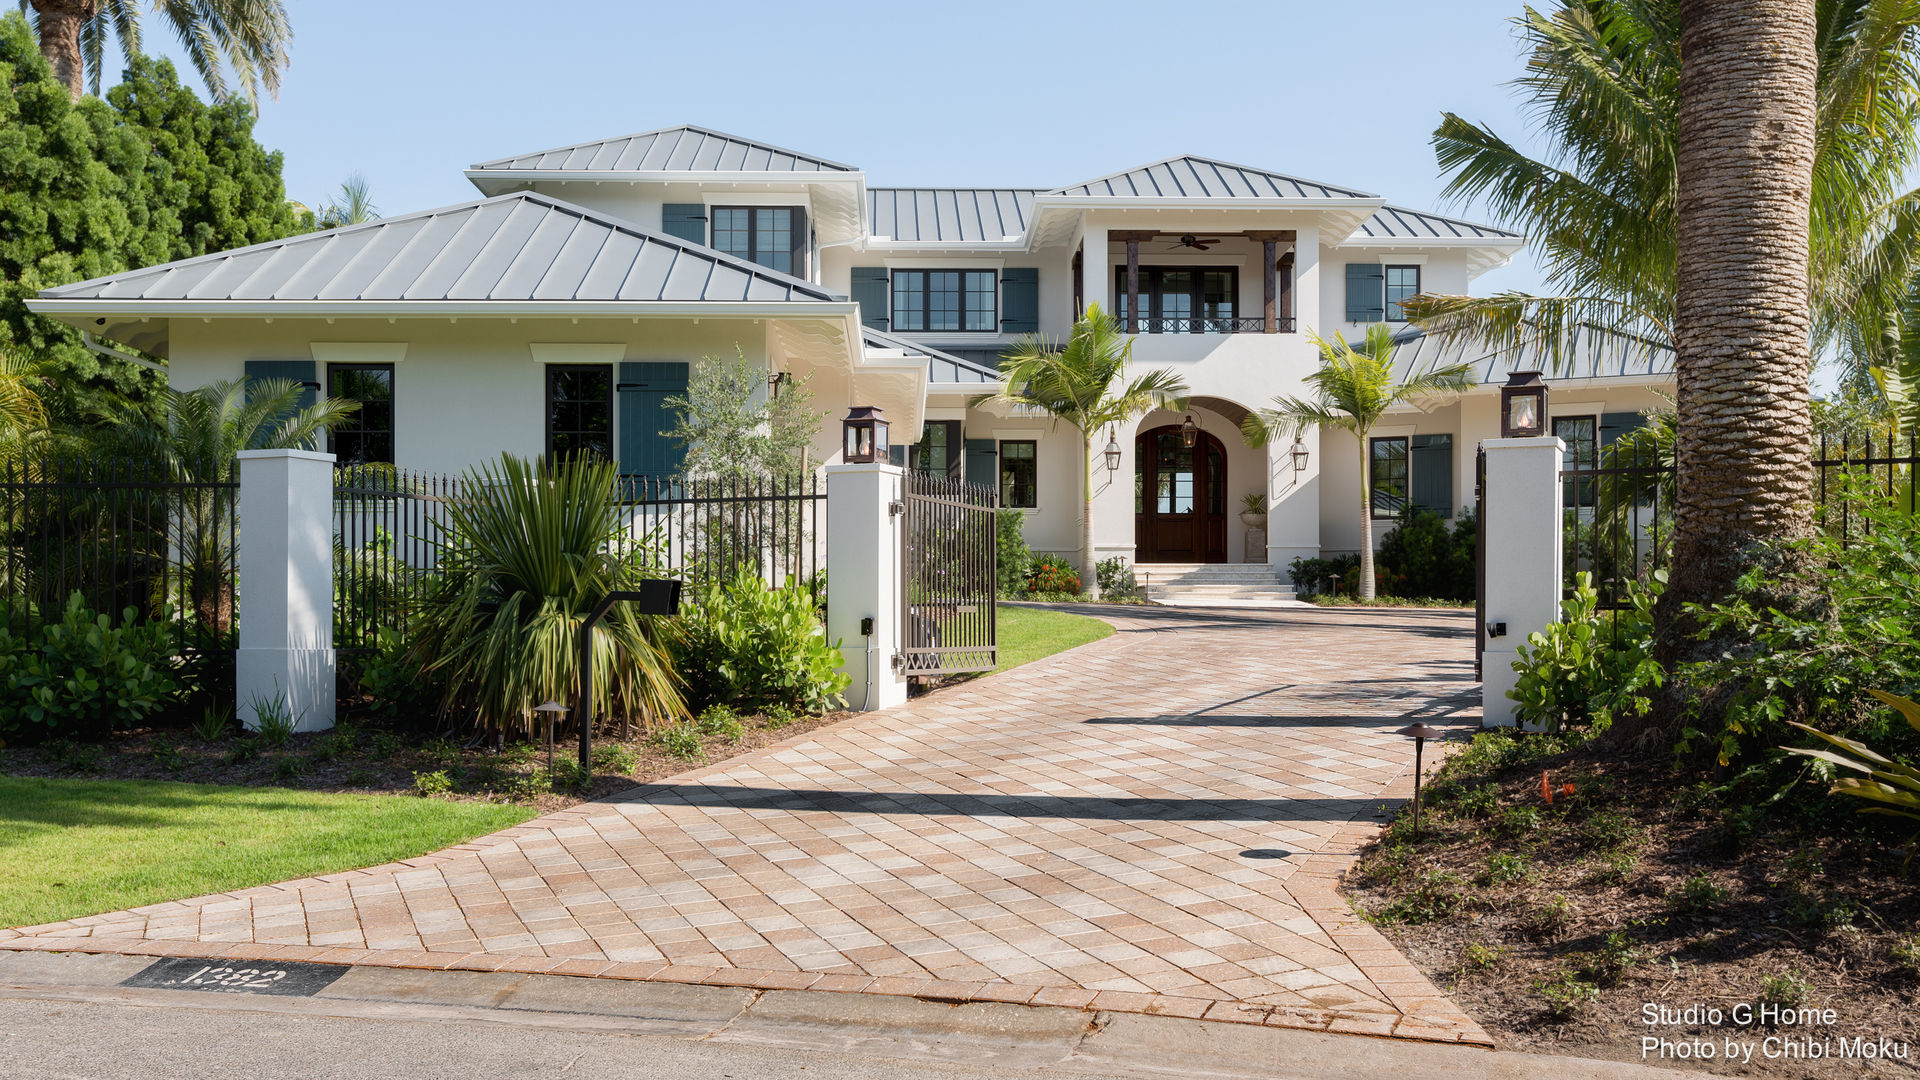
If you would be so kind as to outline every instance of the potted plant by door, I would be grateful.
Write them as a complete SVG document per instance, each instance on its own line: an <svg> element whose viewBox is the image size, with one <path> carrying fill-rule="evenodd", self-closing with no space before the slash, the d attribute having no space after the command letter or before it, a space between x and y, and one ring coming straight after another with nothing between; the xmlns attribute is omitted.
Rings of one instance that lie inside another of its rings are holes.
<svg viewBox="0 0 1920 1080"><path fill-rule="evenodd" d="M1264 494L1251 493L1244 496L1242 500L1243 508L1239 516L1242 524L1250 528L1264 528L1267 522L1267 499Z"/></svg>

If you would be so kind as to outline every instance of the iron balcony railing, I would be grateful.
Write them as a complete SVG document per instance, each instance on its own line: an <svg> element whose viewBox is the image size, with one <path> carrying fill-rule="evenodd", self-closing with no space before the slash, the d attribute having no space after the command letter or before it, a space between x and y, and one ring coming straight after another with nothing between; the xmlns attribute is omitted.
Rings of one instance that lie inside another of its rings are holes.
<svg viewBox="0 0 1920 1080"><path fill-rule="evenodd" d="M1135 320L1121 319L1122 327L1131 333L1164 334L1219 334L1264 333L1266 326L1265 316L1240 316L1222 317L1216 316L1161 318L1143 316ZM1277 333L1293 333L1295 320L1289 317L1276 319Z"/></svg>

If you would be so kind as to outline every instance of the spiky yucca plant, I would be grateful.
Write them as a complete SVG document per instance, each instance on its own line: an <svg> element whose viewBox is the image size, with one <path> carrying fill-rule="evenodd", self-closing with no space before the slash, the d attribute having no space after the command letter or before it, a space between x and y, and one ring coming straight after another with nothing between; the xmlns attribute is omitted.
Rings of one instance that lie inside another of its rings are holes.
<svg viewBox="0 0 1920 1080"><path fill-rule="evenodd" d="M482 730L531 729L531 709L548 699L572 703L578 683L578 633L582 620L608 591L631 587L642 572L621 556L617 542L622 526L616 501L617 469L612 463L575 460L547 466L504 454L498 462L468 471L438 541L440 574L411 612L409 658L416 671L439 686L443 716L469 719ZM685 716L679 685L653 621L617 604L594 628L594 712L597 718L635 720L644 727Z"/></svg>

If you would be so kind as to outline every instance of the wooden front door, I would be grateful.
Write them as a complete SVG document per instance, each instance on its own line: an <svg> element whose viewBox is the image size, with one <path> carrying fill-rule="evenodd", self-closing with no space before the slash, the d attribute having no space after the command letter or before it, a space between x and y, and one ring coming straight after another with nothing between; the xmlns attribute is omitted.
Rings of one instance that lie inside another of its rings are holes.
<svg viewBox="0 0 1920 1080"><path fill-rule="evenodd" d="M1191 448L1183 444L1180 427L1171 425L1143 432L1136 438L1136 561L1146 563L1226 562L1226 454L1219 440L1201 430Z"/></svg>

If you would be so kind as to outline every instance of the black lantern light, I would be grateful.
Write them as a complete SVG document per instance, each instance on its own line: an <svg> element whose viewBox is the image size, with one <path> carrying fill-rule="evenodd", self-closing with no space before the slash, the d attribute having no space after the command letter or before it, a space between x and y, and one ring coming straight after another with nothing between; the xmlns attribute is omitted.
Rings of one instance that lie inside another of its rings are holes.
<svg viewBox="0 0 1920 1080"><path fill-rule="evenodd" d="M843 423L843 460L847 463L885 463L889 457L889 426L878 407L856 406L851 408Z"/></svg>
<svg viewBox="0 0 1920 1080"><path fill-rule="evenodd" d="M1310 453L1300 436L1296 436L1289 454L1293 469L1297 473L1303 472L1308 464Z"/></svg>
<svg viewBox="0 0 1920 1080"><path fill-rule="evenodd" d="M1399 730L1398 734L1413 738L1416 744L1413 808L1413 823L1412 838L1417 841L1420 833L1421 787L1422 760L1424 743L1427 739L1444 737L1445 732L1421 721L1413 725Z"/></svg>
<svg viewBox="0 0 1920 1080"><path fill-rule="evenodd" d="M1188 414L1180 428L1180 436L1183 447L1190 449L1195 446L1197 440L1198 428L1191 414Z"/></svg>
<svg viewBox="0 0 1920 1080"><path fill-rule="evenodd" d="M1548 389L1540 371L1512 371L1507 382L1501 389L1501 438L1529 438L1541 436L1546 430Z"/></svg>
<svg viewBox="0 0 1920 1080"><path fill-rule="evenodd" d="M1121 462L1122 451L1115 437L1114 430L1110 426L1109 431L1109 440L1104 451L1105 464L1110 474L1117 472Z"/></svg>

